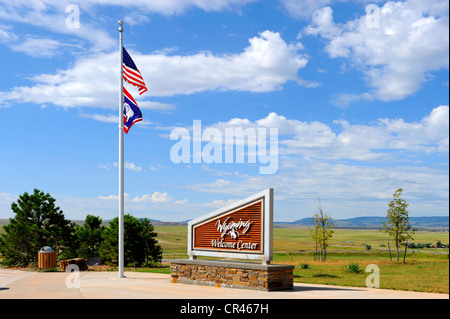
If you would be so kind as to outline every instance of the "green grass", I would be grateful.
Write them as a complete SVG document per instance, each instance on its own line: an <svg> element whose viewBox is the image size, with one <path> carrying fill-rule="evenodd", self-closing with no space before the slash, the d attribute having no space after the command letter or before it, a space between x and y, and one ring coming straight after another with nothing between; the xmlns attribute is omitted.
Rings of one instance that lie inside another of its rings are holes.
<svg viewBox="0 0 450 319"><path fill-rule="evenodd" d="M336 229L328 249L328 260L324 262L314 260L314 243L311 238L310 230L305 228L274 228L274 263L295 265L294 276L294 282L363 287L367 286L365 280L369 274L364 271L369 264L376 264L380 270L380 288L440 293L449 293L449 260L447 254L436 254L435 252L448 252L448 249L420 249L420 253L412 253L409 249L405 263L395 261L395 251L391 241L391 245L393 261L390 261L387 244L387 235L377 230L355 229ZM163 258L187 258L187 226L157 226L155 229L164 252ZM418 231L414 236L414 243L434 243L438 241L449 243L449 232ZM359 264L362 271L358 273L350 273L346 268L351 262ZM364 245L371 245L372 249L367 251ZM402 262L403 258L403 251L400 255ZM383 243L387 247L379 247Z"/></svg>
<svg viewBox="0 0 450 319"><path fill-rule="evenodd" d="M387 235L375 229L335 229L333 236L329 243L330 245L329 250L365 250L366 245L369 245L373 248L370 250L388 250ZM306 251L314 249L314 243L311 239L311 233L310 229L304 228L274 228L274 251L299 251L304 250ZM414 236L413 242L418 243L435 243L440 240L443 243L449 243L449 232L418 231ZM421 251L425 250L434 251L438 251L435 249L421 249ZM394 250L394 245L391 240L391 249ZM379 247L382 243L387 247Z"/></svg>
<svg viewBox="0 0 450 319"><path fill-rule="evenodd" d="M160 273L165 274L170 274L170 267L168 266L161 266L163 267L149 268L138 268L133 270L133 271L140 272Z"/></svg>
<svg viewBox="0 0 450 319"><path fill-rule="evenodd" d="M411 259L404 263L392 262L384 260L365 260L360 263L362 272L348 272L346 267L348 262L340 260L335 260L324 262L318 262L310 261L309 269L303 269L297 265L294 271L294 282L349 286L366 287L365 281L369 273L364 272L367 266L372 263L377 265L380 270L380 288L387 289L405 290L438 293L449 293L449 265L448 260Z"/></svg>
<svg viewBox="0 0 450 319"><path fill-rule="evenodd" d="M159 243L163 248L164 253L167 253L168 255L172 255L172 257L166 257L169 258L173 258L173 253L174 254L187 254L187 226L155 226L155 230L158 234L157 238Z"/></svg>
<svg viewBox="0 0 450 319"><path fill-rule="evenodd" d="M371 264L377 265L380 270L380 288L440 293L449 293L449 264L448 255L424 253L408 253L405 264L402 262L390 261L388 253L373 252L365 253L367 252L352 253L348 252L330 253L326 262L319 261L315 261L312 253L274 253L274 263L287 264L295 265L294 276L294 282L364 287L366 286L365 281L369 273L365 272L366 267ZM351 273L347 270L349 263L355 263L359 264L362 271L359 273ZM308 269L303 269L303 264L308 264Z"/></svg>
<svg viewBox="0 0 450 319"><path fill-rule="evenodd" d="M387 251L387 239L387 235L377 230L349 229L336 229L330 242L329 251L336 250L341 251L350 250L365 251L365 244L370 245L373 251ZM314 250L314 244L311 238L310 229L304 228L274 228L274 252L293 251L309 251ZM155 229L158 234L158 239L165 252L169 254L178 253L186 253L187 241L187 226L155 226ZM418 231L414 236L414 242L419 243L435 243L438 241L445 243L449 243L449 232ZM445 250L428 249L429 251L449 251ZM394 246L391 240L391 249L394 250ZM386 247L379 247L383 243ZM422 251L427 249L420 249Z"/></svg>

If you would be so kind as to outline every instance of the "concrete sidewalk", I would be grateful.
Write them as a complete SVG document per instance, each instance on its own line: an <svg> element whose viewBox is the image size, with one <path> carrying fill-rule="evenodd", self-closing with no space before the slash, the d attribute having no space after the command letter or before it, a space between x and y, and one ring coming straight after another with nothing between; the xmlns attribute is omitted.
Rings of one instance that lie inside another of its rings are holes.
<svg viewBox="0 0 450 319"><path fill-rule="evenodd" d="M117 272L92 272L64 273L58 272L40 273L0 269L0 299L135 299L268 299L449 299L449 294L437 294L366 288L362 288L306 284L294 284L294 290L290 291L267 292L261 291L180 284L173 284L169 282L170 275L165 274L126 272L126 278L117 278Z"/></svg>

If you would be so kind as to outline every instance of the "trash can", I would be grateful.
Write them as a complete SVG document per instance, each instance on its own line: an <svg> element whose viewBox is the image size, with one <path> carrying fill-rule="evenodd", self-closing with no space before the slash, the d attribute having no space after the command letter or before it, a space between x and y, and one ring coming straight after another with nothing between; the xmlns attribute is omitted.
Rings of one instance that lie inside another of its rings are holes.
<svg viewBox="0 0 450 319"><path fill-rule="evenodd" d="M48 269L49 268L53 268L57 267L57 262L56 253L52 248L48 246L43 246L40 250L38 254L38 267L40 268L44 268Z"/></svg>

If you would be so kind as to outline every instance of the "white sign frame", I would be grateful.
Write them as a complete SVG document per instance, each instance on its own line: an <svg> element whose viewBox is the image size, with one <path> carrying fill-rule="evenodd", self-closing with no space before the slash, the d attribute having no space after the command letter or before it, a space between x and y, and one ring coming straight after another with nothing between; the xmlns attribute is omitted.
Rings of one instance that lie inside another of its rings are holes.
<svg viewBox="0 0 450 319"><path fill-rule="evenodd" d="M199 256L213 257L234 258L256 260L260 260L264 264L269 264L273 259L273 188L270 188L246 198L238 202L197 218L188 222L188 251L189 259L195 259ZM262 219L261 223L262 233L262 237L261 241L262 249L257 253L253 253L248 250L244 252L235 251L231 252L227 251L218 251L214 249L194 249L194 227L195 227L208 221L233 212L261 200L262 200Z"/></svg>

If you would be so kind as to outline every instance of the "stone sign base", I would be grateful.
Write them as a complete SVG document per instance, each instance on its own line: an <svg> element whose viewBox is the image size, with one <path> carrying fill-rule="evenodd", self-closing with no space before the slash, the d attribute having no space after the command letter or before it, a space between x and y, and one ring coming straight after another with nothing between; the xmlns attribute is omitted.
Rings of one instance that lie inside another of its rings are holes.
<svg viewBox="0 0 450 319"><path fill-rule="evenodd" d="M171 260L171 283L179 283L203 285L207 285L217 287L238 288L268 291L293 289L293 269L296 267L289 265L276 265L272 264L266 265L253 263L216 260L197 259L193 260L185 259L179 260Z"/></svg>

